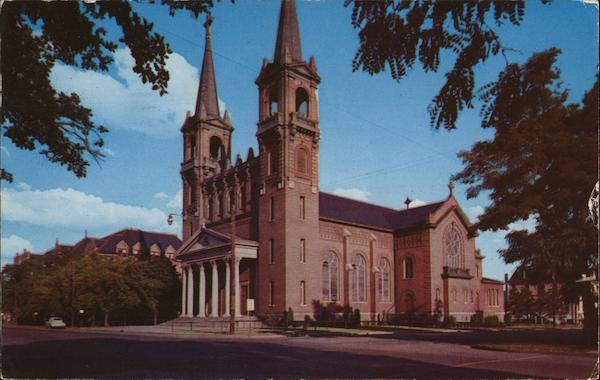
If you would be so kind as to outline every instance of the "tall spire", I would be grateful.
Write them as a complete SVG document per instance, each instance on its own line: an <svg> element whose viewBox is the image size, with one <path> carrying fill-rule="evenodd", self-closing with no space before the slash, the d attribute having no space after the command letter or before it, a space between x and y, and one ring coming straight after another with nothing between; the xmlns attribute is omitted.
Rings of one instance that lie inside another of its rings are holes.
<svg viewBox="0 0 600 380"><path fill-rule="evenodd" d="M299 29L295 4L295 0L282 0L281 5L278 30L276 45L273 59L275 63L283 63L302 62L302 55Z"/></svg>
<svg viewBox="0 0 600 380"><path fill-rule="evenodd" d="M213 60L212 56L211 35L211 26L213 19L209 13L206 21L204 24L206 31L206 38L204 55L199 85L195 112L196 116L205 117L209 116L216 117L220 117Z"/></svg>

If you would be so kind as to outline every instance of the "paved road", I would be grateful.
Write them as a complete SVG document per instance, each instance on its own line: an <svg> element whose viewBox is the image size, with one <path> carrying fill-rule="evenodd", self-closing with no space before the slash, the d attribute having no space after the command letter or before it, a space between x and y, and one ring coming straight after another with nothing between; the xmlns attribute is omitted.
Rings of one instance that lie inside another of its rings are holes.
<svg viewBox="0 0 600 380"><path fill-rule="evenodd" d="M122 378L143 377L163 378L218 377L232 378L281 377L345 377L458 378L529 378L533 377L574 378L586 378L591 375L596 358L591 355L564 355L498 352L474 349L469 345L471 340L481 340L482 336L467 333L449 334L410 332L379 336L353 337L310 336L300 337L222 337L205 334L194 336L172 336L166 334L149 336L127 335L117 332L97 333L66 330L62 331L6 327L2 330L2 367L4 377L118 377Z"/></svg>

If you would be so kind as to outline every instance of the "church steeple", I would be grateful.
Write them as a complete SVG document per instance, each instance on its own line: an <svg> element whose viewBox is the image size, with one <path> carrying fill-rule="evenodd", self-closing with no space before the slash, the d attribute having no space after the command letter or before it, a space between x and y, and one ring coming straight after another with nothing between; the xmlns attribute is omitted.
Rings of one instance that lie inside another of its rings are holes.
<svg viewBox="0 0 600 380"><path fill-rule="evenodd" d="M212 56L211 33L212 16L209 14L205 23L206 35L205 49L201 73L196 104L195 115L202 118L211 117L220 117L213 60Z"/></svg>
<svg viewBox="0 0 600 380"><path fill-rule="evenodd" d="M281 5L277 38L274 55L273 59L275 63L295 63L303 61L302 57L300 37L299 29L296 10L295 0L282 0Z"/></svg>

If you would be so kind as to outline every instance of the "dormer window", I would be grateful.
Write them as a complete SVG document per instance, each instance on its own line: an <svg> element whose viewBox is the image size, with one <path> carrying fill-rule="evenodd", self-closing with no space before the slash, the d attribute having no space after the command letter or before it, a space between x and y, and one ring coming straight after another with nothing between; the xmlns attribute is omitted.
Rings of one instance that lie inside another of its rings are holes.
<svg viewBox="0 0 600 380"><path fill-rule="evenodd" d="M132 254L137 255L141 254L142 252L142 247L140 242L138 242L132 246Z"/></svg>
<svg viewBox="0 0 600 380"><path fill-rule="evenodd" d="M150 255L154 257L160 257L161 253L160 247L155 243L150 248Z"/></svg>

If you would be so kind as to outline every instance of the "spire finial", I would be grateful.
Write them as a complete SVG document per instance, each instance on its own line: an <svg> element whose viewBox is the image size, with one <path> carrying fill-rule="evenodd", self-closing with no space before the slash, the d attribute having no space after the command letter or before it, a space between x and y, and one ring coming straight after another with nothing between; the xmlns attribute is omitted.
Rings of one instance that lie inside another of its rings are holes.
<svg viewBox="0 0 600 380"><path fill-rule="evenodd" d="M449 181L448 187L449 189L449 196L448 196L449 198L453 196L453 193L454 185L452 181Z"/></svg>
<svg viewBox="0 0 600 380"><path fill-rule="evenodd" d="M213 18L211 13L208 13L207 16L204 26L206 30L206 37L208 40L211 36L211 27L213 20Z"/></svg>
<svg viewBox="0 0 600 380"><path fill-rule="evenodd" d="M406 200L404 202L406 206L407 210L408 209L410 204L412 201L412 199L411 199L407 196Z"/></svg>

